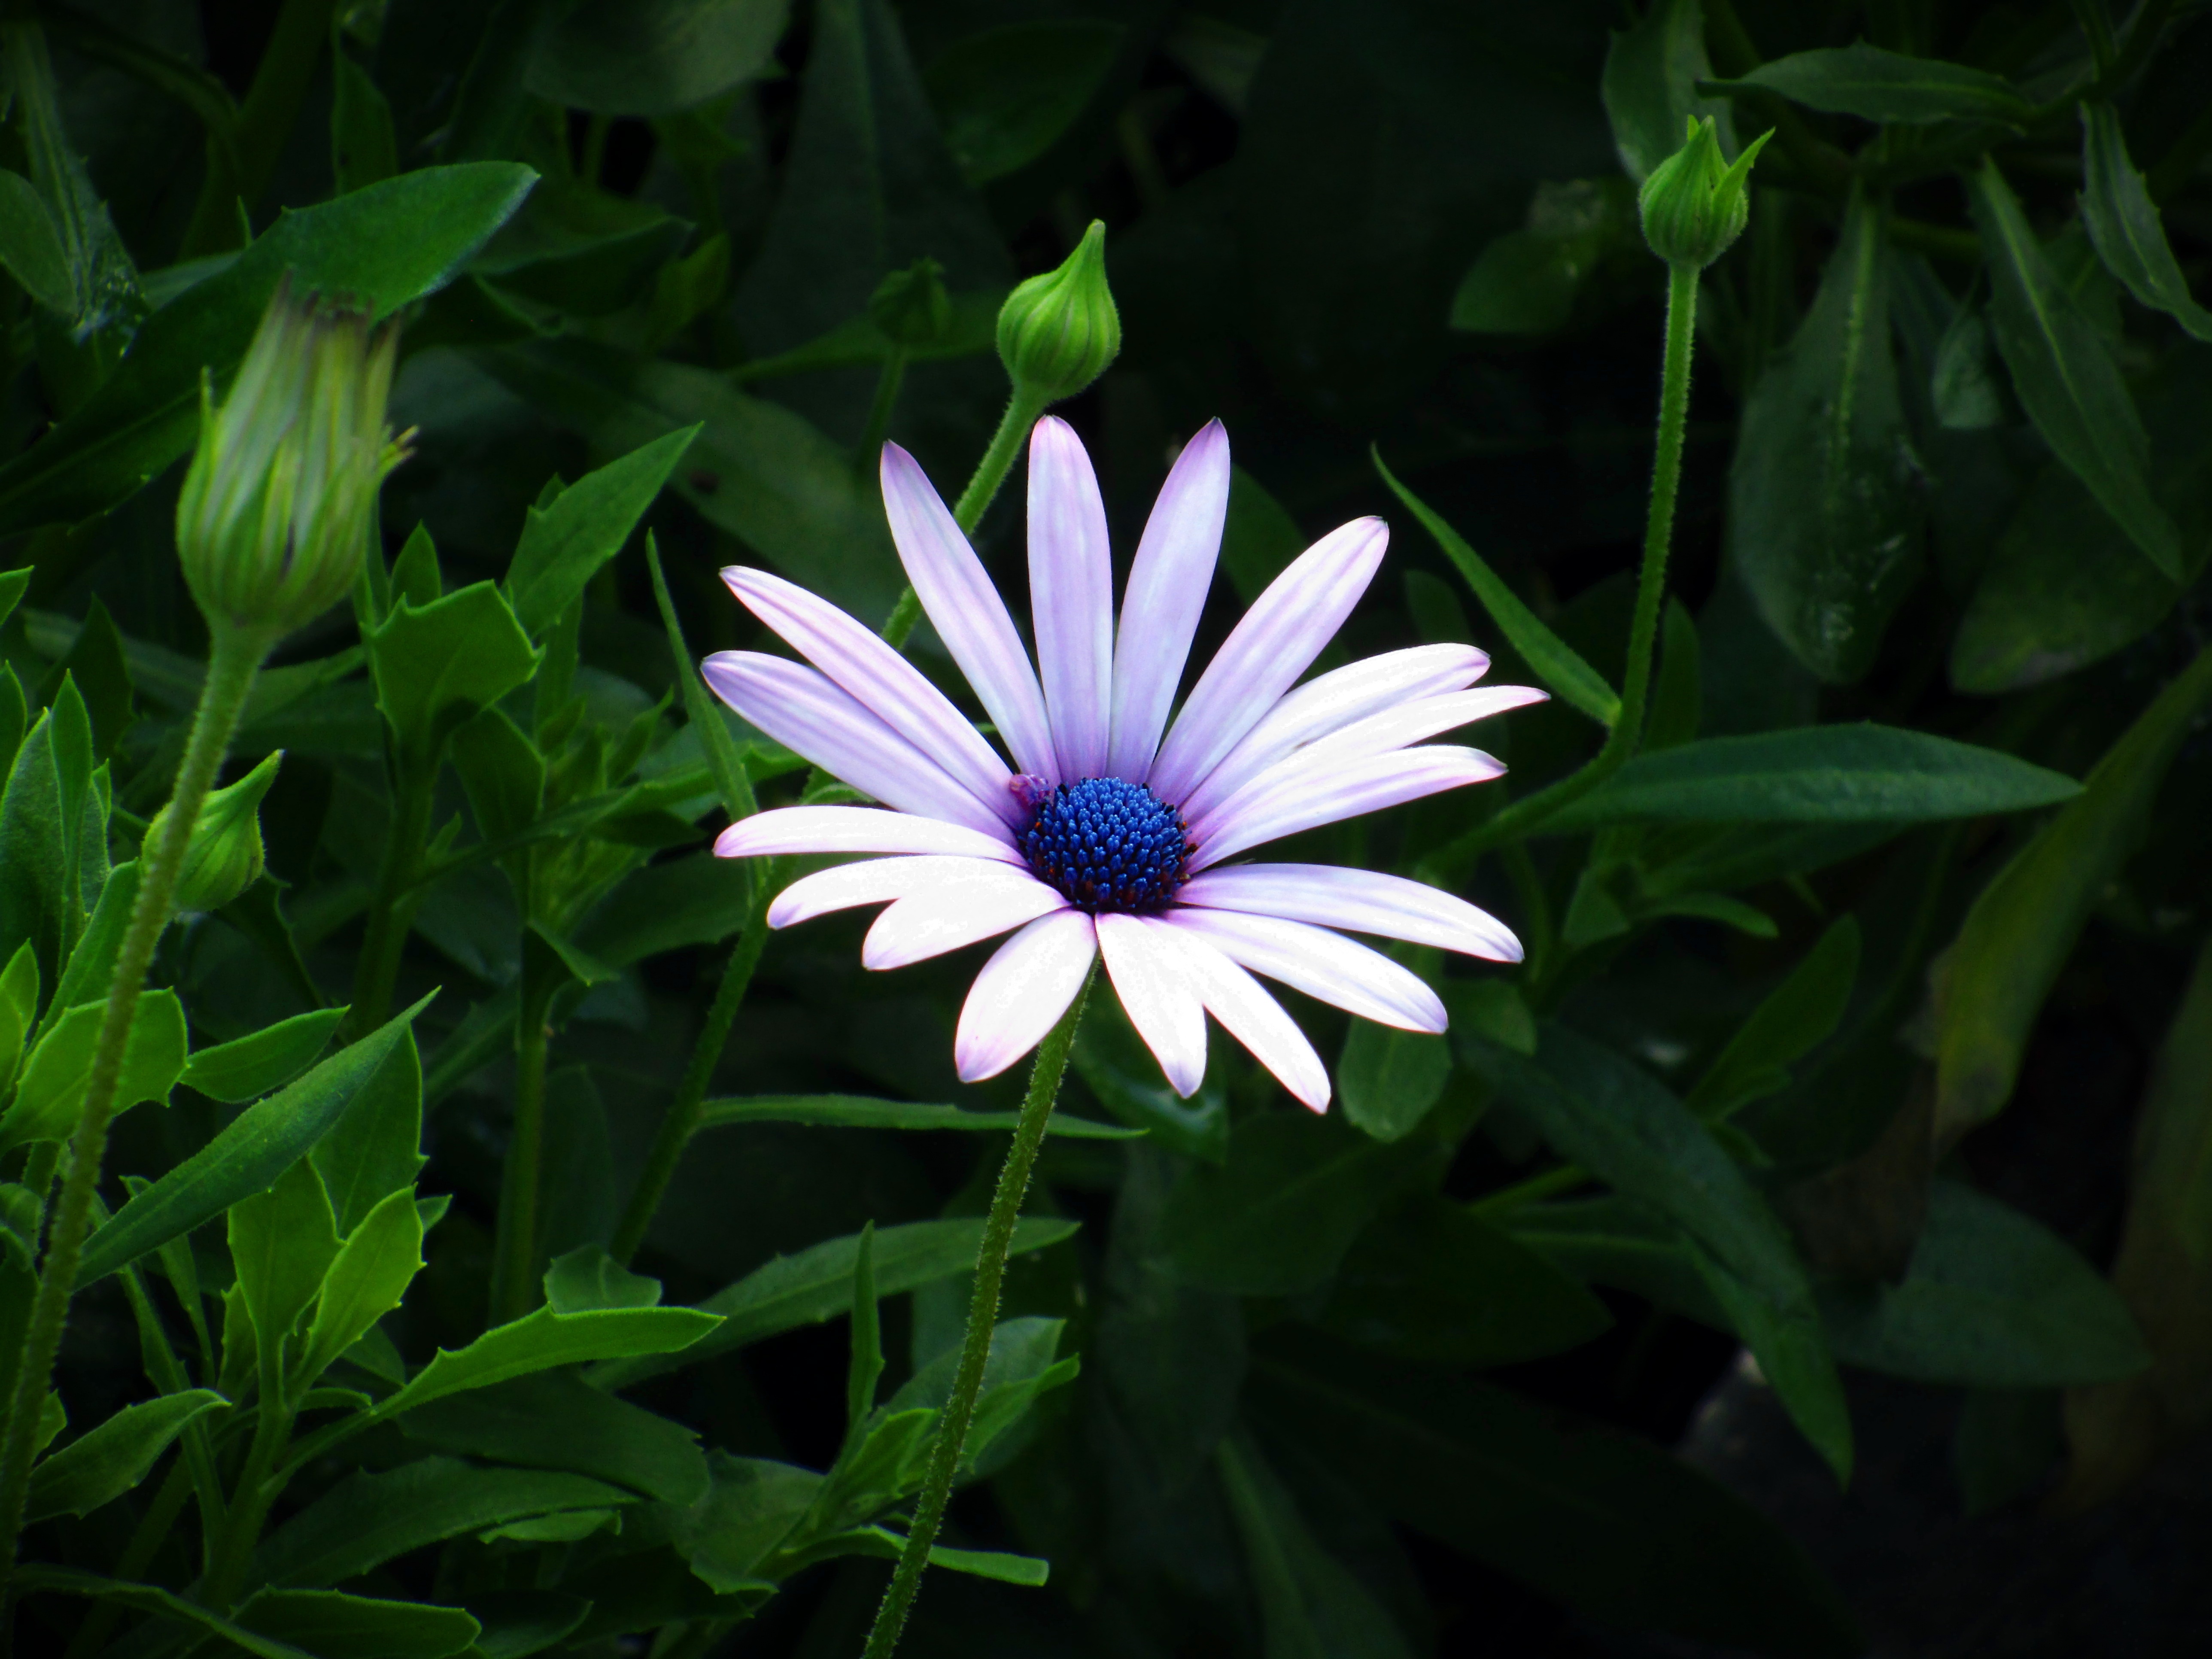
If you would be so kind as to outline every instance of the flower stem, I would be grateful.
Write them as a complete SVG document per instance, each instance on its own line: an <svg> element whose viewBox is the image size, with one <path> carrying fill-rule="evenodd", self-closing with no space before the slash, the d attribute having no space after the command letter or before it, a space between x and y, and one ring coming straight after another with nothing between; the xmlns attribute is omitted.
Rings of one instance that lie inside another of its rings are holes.
<svg viewBox="0 0 2212 1659"><path fill-rule="evenodd" d="M557 958L532 935L526 933L515 1035L517 1061L514 1121L507 1152L497 1220L489 1314L491 1325L500 1325L522 1317L531 1310L540 1225L550 1017L552 1000L564 979Z"/></svg>
<svg viewBox="0 0 2212 1659"><path fill-rule="evenodd" d="M1010 397L1008 405L985 453L954 507L954 517L963 532L971 536L1001 486L1033 424L1043 412L1045 404L1017 390Z"/></svg>
<svg viewBox="0 0 2212 1659"><path fill-rule="evenodd" d="M144 852L139 888L120 946L95 1043L86 1097L70 1146L69 1159L24 1342L0 1454L0 1524L9 1541L0 1568L0 1606L5 1606L5 1579L11 1571L30 1480L37 1428L66 1321L97 1186L129 1035L157 943L170 918L173 896L201 808L215 783L260 664L272 641L265 631L218 628L162 836Z"/></svg>
<svg viewBox="0 0 2212 1659"><path fill-rule="evenodd" d="M1005 1266L1019 1211L1060 1085L1096 969L1095 964L1073 1002L1039 1047L1025 1100L994 1194L980 1248L969 1319L952 1391L939 1416L923 1487L904 1547L871 1631L863 1659L890 1659L899 1639L945 1514L981 1386L999 1309Z"/></svg>

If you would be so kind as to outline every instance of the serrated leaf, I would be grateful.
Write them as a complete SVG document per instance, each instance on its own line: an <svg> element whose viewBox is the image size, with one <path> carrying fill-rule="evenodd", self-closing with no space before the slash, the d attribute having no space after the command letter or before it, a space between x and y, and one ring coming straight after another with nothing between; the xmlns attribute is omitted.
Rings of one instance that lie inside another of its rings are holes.
<svg viewBox="0 0 2212 1659"><path fill-rule="evenodd" d="M2159 210L2128 154L2118 112L2106 102L2084 102L2079 112L2084 131L2082 222L2105 265L2145 306L2166 313L2196 339L2212 343L2212 313L2196 301L2164 233Z"/></svg>
<svg viewBox="0 0 2212 1659"><path fill-rule="evenodd" d="M61 1515L84 1516L119 1497L144 1480L155 1461L187 1425L210 1410L228 1408L228 1402L215 1390L194 1388L125 1407L81 1437L44 1459L33 1472L25 1514L27 1522Z"/></svg>
<svg viewBox="0 0 2212 1659"><path fill-rule="evenodd" d="M246 1103L294 1079L318 1057L349 1011L343 1006L298 1015L228 1042L193 1052L185 1064L179 1082L228 1105Z"/></svg>
<svg viewBox="0 0 2212 1659"><path fill-rule="evenodd" d="M542 639L600 568L619 550L702 428L697 422L648 442L578 480L547 507L532 507L505 580L518 619L532 638Z"/></svg>

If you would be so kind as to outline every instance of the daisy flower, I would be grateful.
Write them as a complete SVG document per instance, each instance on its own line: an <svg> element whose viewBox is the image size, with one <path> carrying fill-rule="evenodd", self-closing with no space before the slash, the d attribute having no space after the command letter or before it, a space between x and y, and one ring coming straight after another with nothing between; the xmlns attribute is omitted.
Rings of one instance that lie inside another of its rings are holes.
<svg viewBox="0 0 2212 1659"><path fill-rule="evenodd" d="M736 597L806 660L726 651L702 665L712 690L750 723L882 806L803 805L766 811L732 825L715 843L719 855L887 854L807 874L783 890L767 915L779 929L836 909L887 902L862 946L867 969L895 969L1011 932L974 981L958 1021L954 1060L963 1081L994 1077L1036 1047L1066 1011L1099 956L1127 1018L1182 1097L1203 1080L1209 1012L1304 1104L1324 1109L1331 1082L1315 1048L1255 974L1388 1026L1434 1034L1448 1023L1440 998L1405 966L1346 935L1362 933L1512 963L1522 953L1505 926L1455 896L1390 874L1315 864L1228 862L1280 837L1500 775L1502 764L1480 750L1423 740L1546 696L1528 687L1472 688L1489 665L1480 650L1447 643L1390 652L1296 684L1359 600L1383 556L1388 528L1372 517L1342 526L1298 556L1252 605L1170 719L1220 548L1231 477L1227 438L1216 421L1186 446L1161 490L1133 559L1116 629L1103 502L1085 452L1066 422L1047 416L1032 428L1028 477L1028 553L1037 667L968 540L914 459L894 444L883 451L882 489L896 549L920 601L1012 757L1010 763L921 672L860 622L790 581L743 566L720 573Z"/></svg>

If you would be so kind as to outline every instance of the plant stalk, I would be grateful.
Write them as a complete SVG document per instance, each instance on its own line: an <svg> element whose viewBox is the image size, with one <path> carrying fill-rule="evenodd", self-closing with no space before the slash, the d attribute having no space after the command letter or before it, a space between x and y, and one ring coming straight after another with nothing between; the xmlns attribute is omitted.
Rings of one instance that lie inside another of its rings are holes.
<svg viewBox="0 0 2212 1659"><path fill-rule="evenodd" d="M981 1386L1000 1304L1005 1266L1018 1214L1061 1083L1096 969L1096 963L1072 1004L1038 1048L1030 1083L987 1218L962 1353L951 1394L939 1416L925 1480L908 1535L866 1643L864 1659L889 1659L897 1644L945 1514Z"/></svg>
<svg viewBox="0 0 2212 1659"><path fill-rule="evenodd" d="M532 1308L544 1175L545 1103L551 1000L563 981L550 952L526 935L522 986L515 1032L517 1061L514 1123L507 1152L497 1221L489 1322L494 1327L523 1317Z"/></svg>
<svg viewBox="0 0 2212 1659"><path fill-rule="evenodd" d="M8 1540L6 1556L0 1559L0 1607L3 1607L28 1488L38 1423L61 1341L94 1203L128 1038L156 945L170 918L172 900L199 812L216 780L260 665L273 641L265 631L218 628L162 836L146 854L139 889L119 949L96 1040L84 1104L70 1146L67 1170L54 1215L0 1450L0 1524ZM7 1644L8 1626L0 1621L0 1649Z"/></svg>
<svg viewBox="0 0 2212 1659"><path fill-rule="evenodd" d="M367 912L367 927L358 965L349 1029L356 1037L379 1027L388 1017L404 944L422 897L416 875L434 805L434 763L426 769L403 754L398 760L392 817L374 890Z"/></svg>
<svg viewBox="0 0 2212 1659"><path fill-rule="evenodd" d="M865 471L879 455L908 368L908 354L905 347L894 344L883 363L856 455L858 467Z"/></svg>

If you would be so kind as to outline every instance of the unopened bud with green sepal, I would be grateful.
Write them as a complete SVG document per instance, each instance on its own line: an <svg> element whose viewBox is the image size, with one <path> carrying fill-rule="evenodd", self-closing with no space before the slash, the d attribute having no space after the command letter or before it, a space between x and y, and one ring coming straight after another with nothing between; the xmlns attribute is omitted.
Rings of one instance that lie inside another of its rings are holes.
<svg viewBox="0 0 2212 1659"><path fill-rule="evenodd" d="M398 345L394 327L374 328L368 313L347 303L294 295L288 280L279 284L229 392L218 406L210 379L203 378L200 441L179 498L176 524L180 559L193 595L212 627L279 635L310 621L348 594L364 565L381 480L406 454L406 438L394 439L385 417Z"/></svg>
<svg viewBox="0 0 2212 1659"><path fill-rule="evenodd" d="M1650 173L1640 189L1639 204L1644 237L1654 252L1672 264L1703 268L1715 262L1742 233L1748 218L1747 179L1755 159L1772 132L1763 133L1745 149L1732 166L1724 161L1712 118L1690 119L1686 144Z"/></svg>
<svg viewBox="0 0 2212 1659"><path fill-rule="evenodd" d="M276 776L283 752L273 751L237 783L210 793L200 810L172 900L173 910L183 912L213 911L237 898L261 876L264 866L264 853L258 822L258 808ZM149 848L159 844L170 810L165 805L150 823L144 842Z"/></svg>
<svg viewBox="0 0 2212 1659"><path fill-rule="evenodd" d="M1119 353L1121 329L1105 272L1103 223L1094 220L1079 246L1056 270L1024 281L1002 306L997 325L997 347L1014 385L1016 398L1040 407L1077 395L1094 382Z"/></svg>
<svg viewBox="0 0 2212 1659"><path fill-rule="evenodd" d="M953 316L951 301L942 281L943 267L935 260L924 256L906 270L891 273L880 283L867 304L868 315L876 326L894 344L910 351L939 344L950 335Z"/></svg>

